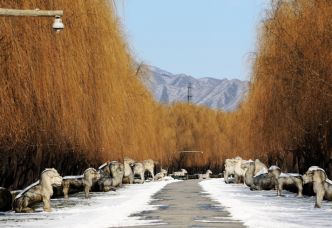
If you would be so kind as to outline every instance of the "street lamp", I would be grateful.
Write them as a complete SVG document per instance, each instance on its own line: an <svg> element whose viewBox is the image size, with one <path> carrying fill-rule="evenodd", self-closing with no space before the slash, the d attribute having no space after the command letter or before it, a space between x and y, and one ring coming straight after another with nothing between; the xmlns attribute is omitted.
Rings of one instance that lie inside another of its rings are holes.
<svg viewBox="0 0 332 228"><path fill-rule="evenodd" d="M0 8L0 16L19 16L26 17L24 16L33 17L55 17L52 27L54 31L58 32L64 29L64 25L61 18L63 15L64 14L62 10L41 10L37 9L33 10L26 10L12 9Z"/></svg>
<svg viewBox="0 0 332 228"><path fill-rule="evenodd" d="M59 32L64 29L64 25L60 16L56 16L53 24L52 27L54 31Z"/></svg>

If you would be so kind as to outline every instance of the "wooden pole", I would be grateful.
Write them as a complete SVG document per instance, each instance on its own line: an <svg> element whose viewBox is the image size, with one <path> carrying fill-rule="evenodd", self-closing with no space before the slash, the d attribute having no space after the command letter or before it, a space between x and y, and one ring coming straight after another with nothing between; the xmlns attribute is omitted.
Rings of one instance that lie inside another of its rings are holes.
<svg viewBox="0 0 332 228"><path fill-rule="evenodd" d="M10 9L0 8L0 16L22 16L41 17L48 17L63 16L63 11L61 10L41 10L37 9L33 10L28 10Z"/></svg>

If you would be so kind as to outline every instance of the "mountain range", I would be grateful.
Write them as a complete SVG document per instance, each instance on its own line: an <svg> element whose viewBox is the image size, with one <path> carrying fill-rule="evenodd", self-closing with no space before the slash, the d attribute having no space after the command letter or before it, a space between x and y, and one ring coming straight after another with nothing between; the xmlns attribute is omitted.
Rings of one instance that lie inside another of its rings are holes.
<svg viewBox="0 0 332 228"><path fill-rule="evenodd" d="M247 94L249 86L249 82L236 79L219 79L207 77L201 78L197 78L184 74L173 74L171 73L156 67L150 66L149 68L151 73L151 77L143 77L143 82L151 92L157 101L165 104L169 104L175 102L188 102L188 87L191 87L191 102L195 104L207 106L214 109L218 109L229 112L237 109Z"/></svg>

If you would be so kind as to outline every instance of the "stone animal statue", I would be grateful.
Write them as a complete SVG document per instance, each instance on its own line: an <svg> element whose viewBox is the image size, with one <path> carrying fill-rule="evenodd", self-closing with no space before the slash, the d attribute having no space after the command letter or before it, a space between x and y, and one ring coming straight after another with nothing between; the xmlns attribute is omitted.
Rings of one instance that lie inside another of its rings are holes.
<svg viewBox="0 0 332 228"><path fill-rule="evenodd" d="M98 168L98 172L102 175L106 176L110 176L111 175L110 164L112 162L107 161L109 162L106 162L100 166Z"/></svg>
<svg viewBox="0 0 332 228"><path fill-rule="evenodd" d="M143 176L141 175L142 173L141 169L143 166L143 175L144 177L144 173L147 171L151 174L152 178L153 181L154 179L154 168L157 163L158 165L158 162L151 159L143 160L142 162L138 162L134 160L129 158L125 158L124 160L125 166L125 176L130 175L130 170L128 167L128 165L133 168L134 170L136 165L136 170L134 171L133 169L133 173L134 177L136 175ZM136 164L136 163L138 163L137 167ZM142 178L141 179L142 181Z"/></svg>
<svg viewBox="0 0 332 228"><path fill-rule="evenodd" d="M246 162L242 163L241 168L247 171L245 171L244 181L245 185L248 185L246 186L251 187L253 184L253 178L255 175L255 162L251 161Z"/></svg>
<svg viewBox="0 0 332 228"><path fill-rule="evenodd" d="M254 176L257 176L261 174L264 174L268 172L265 165L261 163L257 158L255 161L253 161L251 160L242 162L241 167L241 168L245 170L244 182L248 187L252 187L250 186L253 185Z"/></svg>
<svg viewBox="0 0 332 228"><path fill-rule="evenodd" d="M133 184L134 180L134 176L133 171L131 165L132 167L132 165L135 161L129 158L124 158L124 173L123 182L126 183Z"/></svg>
<svg viewBox="0 0 332 228"><path fill-rule="evenodd" d="M174 173L171 175L175 176L182 177L187 175L188 174L187 170L183 169L181 169L181 171L172 172Z"/></svg>
<svg viewBox="0 0 332 228"><path fill-rule="evenodd" d="M235 184L235 181L234 174L230 174L225 172L227 171L225 169L221 174L224 179L225 183L228 184ZM225 179L226 175L227 174L227 179L226 177Z"/></svg>
<svg viewBox="0 0 332 228"><path fill-rule="evenodd" d="M302 192L303 190L303 180L301 175L299 174L285 173L281 173L281 171L279 167L277 166L271 166L269 169L269 171L273 171L273 175L274 173L276 180L277 178L277 195L280 196L281 196L283 189L285 188L288 190L296 188L298 197L299 196L303 196Z"/></svg>
<svg viewBox="0 0 332 228"><path fill-rule="evenodd" d="M93 190L96 191L101 191L106 192L112 190L112 183L110 166L110 162L105 162L105 163L101 165L98 169L98 173L100 174L100 177L95 186L94 184Z"/></svg>
<svg viewBox="0 0 332 228"><path fill-rule="evenodd" d="M62 187L62 191L65 199L68 199L68 195L83 191L84 187L83 182L83 175L79 175L81 176L67 176L63 177Z"/></svg>
<svg viewBox="0 0 332 228"><path fill-rule="evenodd" d="M158 162L156 161L151 160L153 159L148 159L143 161L142 162L142 163L144 167L145 171L147 171L151 174L152 178L153 181L154 179L154 168L156 164L157 166Z"/></svg>
<svg viewBox="0 0 332 228"><path fill-rule="evenodd" d="M83 187L84 185L85 198L89 198L89 194L92 186L99 180L101 176L99 172L97 172L97 170L93 168L89 168L85 170L83 174Z"/></svg>
<svg viewBox="0 0 332 228"><path fill-rule="evenodd" d="M108 192L109 191L116 191L116 188L112 186L115 185L115 182L113 181L111 168L113 165L113 173L115 168L114 169L115 164L118 164L118 162L114 161L112 162L107 162L102 165L98 168L98 172L100 175L100 177L95 186L94 184L93 190L98 191ZM123 177L124 176L120 177L123 178Z"/></svg>
<svg viewBox="0 0 332 228"><path fill-rule="evenodd" d="M145 171L144 165L140 162L135 162L131 165L133 169L133 174L135 178L135 175L138 175L140 177L140 181L137 183L144 183L145 179L144 173Z"/></svg>
<svg viewBox="0 0 332 228"><path fill-rule="evenodd" d="M242 158L238 156L238 157L231 159L226 159L225 162L225 166L224 179L226 183L229 183L229 176L234 175L234 182L237 183L243 183L246 170L242 168L242 164L248 162L247 160L243 160ZM249 161L251 161L250 159ZM258 167L257 168L258 170Z"/></svg>
<svg viewBox="0 0 332 228"><path fill-rule="evenodd" d="M132 173L134 178L136 175L140 177L140 179L139 183L144 183L145 179L144 175L145 171L147 171L151 174L152 178L153 181L154 179L154 165L159 163L151 159L145 160L141 162L138 162L134 160L129 158L125 158L124 160L125 170L125 176L127 175L131 175L130 172L129 166L130 167L132 168Z"/></svg>
<svg viewBox="0 0 332 228"><path fill-rule="evenodd" d="M167 175L168 171L164 169L160 169L162 170L154 176L154 180L163 180Z"/></svg>
<svg viewBox="0 0 332 228"><path fill-rule="evenodd" d="M112 183L112 187L121 187L122 185L124 174L124 164L121 163L116 161L114 161L109 164L109 165L111 173Z"/></svg>
<svg viewBox="0 0 332 228"><path fill-rule="evenodd" d="M13 202L13 209L18 213L30 213L35 211L30 207L34 204L39 202L43 202L44 206L43 205L43 210L47 212L51 211L50 199L53 194L53 187L57 186L61 186L62 182L62 178L56 170L53 168L51 169L45 169L41 174L40 180L29 186L20 193L16 197Z"/></svg>
<svg viewBox="0 0 332 228"><path fill-rule="evenodd" d="M11 192L5 188L0 187L0 212L8 211L12 209L12 197L13 199Z"/></svg>
<svg viewBox="0 0 332 228"><path fill-rule="evenodd" d="M207 170L205 174L200 174L198 175L199 179L209 179L211 174L212 174L212 171L211 170Z"/></svg>
<svg viewBox="0 0 332 228"><path fill-rule="evenodd" d="M280 170L269 169L267 173L264 166L263 169L260 163L262 163L260 161L256 159L257 160L253 161L246 162L241 165L243 169L246 169L245 178L245 184L252 190L267 190L276 189L277 184L278 184L277 180L277 176L280 175ZM260 172L259 170L258 172L257 166L261 168ZM256 176L255 172L257 172Z"/></svg>
<svg viewBox="0 0 332 228"><path fill-rule="evenodd" d="M265 173L257 175L253 177L253 183L250 187L250 190L272 190L277 188L278 184L278 180L277 180L275 172L280 172L276 170L269 170L268 173Z"/></svg>
<svg viewBox="0 0 332 228"><path fill-rule="evenodd" d="M67 176L63 177L62 187L62 191L65 199L68 199L68 195L83 191L87 191L85 190L85 186L83 182L84 178L84 175L80 175L78 176ZM92 180L92 186L97 182L94 180ZM90 171L90 168L89 168L85 171ZM90 173L91 172L87 172L86 174ZM90 178L93 178L91 175ZM99 190L95 189L93 190L97 190L97 191ZM99 180L101 177L98 179ZM88 178L87 176L86 178Z"/></svg>
<svg viewBox="0 0 332 228"><path fill-rule="evenodd" d="M257 159L253 162L255 162L255 175L258 175L258 173L264 173L268 172L268 170L267 166L258 159Z"/></svg>
<svg viewBox="0 0 332 228"><path fill-rule="evenodd" d="M234 159L227 159L226 158L224 167L225 165L224 177L225 183L229 184L229 176L234 175L234 182L237 183L238 183L238 177L239 176L235 175L235 167L236 167L238 162L241 162L242 158L238 157Z"/></svg>
<svg viewBox="0 0 332 228"><path fill-rule="evenodd" d="M313 189L316 194L316 199L315 206L316 208L320 208L322 204L322 200L324 199L330 201L332 201L332 182L328 179L326 174L324 170L316 166L311 166L308 170L303 176L303 183L305 184L309 183L313 183Z"/></svg>

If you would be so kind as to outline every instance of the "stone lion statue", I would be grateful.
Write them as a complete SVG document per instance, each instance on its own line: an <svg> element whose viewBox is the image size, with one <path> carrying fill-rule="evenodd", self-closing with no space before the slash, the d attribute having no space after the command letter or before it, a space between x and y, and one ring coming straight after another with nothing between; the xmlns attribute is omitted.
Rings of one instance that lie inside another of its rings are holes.
<svg viewBox="0 0 332 228"><path fill-rule="evenodd" d="M53 194L53 187L57 186L61 186L62 182L62 178L54 168L50 169L50 168L44 170L41 174L40 180L29 186L20 193L16 197L13 202L13 209L18 213L30 213L35 211L29 206L31 206L36 203L41 202L44 204L43 209L44 211L49 212L51 211L50 199Z"/></svg>
<svg viewBox="0 0 332 228"><path fill-rule="evenodd" d="M101 176L99 172L97 172L97 170L93 168L89 168L85 170L83 174L83 180L82 180L84 188L85 196L85 198L89 198L89 194L92 186L101 178Z"/></svg>
<svg viewBox="0 0 332 228"><path fill-rule="evenodd" d="M308 170L303 176L303 183L305 184L312 183L313 185L313 190L316 194L316 198L315 207L320 209L322 202L323 199L330 201L332 200L332 182L328 179L326 174L324 170L316 166L311 166Z"/></svg>
<svg viewBox="0 0 332 228"><path fill-rule="evenodd" d="M124 172L123 183L126 183L133 184L134 180L134 176L132 168L132 165L135 161L129 158L124 158Z"/></svg>
<svg viewBox="0 0 332 228"><path fill-rule="evenodd" d="M0 212L8 211L12 209L12 197L13 199L11 192L5 188L0 187Z"/></svg>

